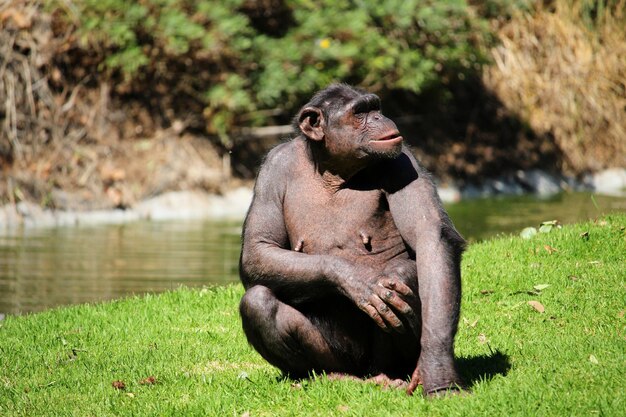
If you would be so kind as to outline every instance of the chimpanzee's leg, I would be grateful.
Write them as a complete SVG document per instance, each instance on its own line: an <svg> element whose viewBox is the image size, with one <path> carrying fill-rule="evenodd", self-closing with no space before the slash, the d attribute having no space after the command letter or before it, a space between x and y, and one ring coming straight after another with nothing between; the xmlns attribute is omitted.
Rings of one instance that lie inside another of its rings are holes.
<svg viewBox="0 0 626 417"><path fill-rule="evenodd" d="M241 301L240 310L244 331L249 341L262 357L285 373L293 377L305 377L312 371L344 374L362 377L377 375L382 373L390 377L404 379L414 369L419 353L419 340L408 325L406 334L387 333L377 327L370 318L342 297L329 297L321 302L312 302L300 305L295 308L282 302L266 287L258 285L248 289Z"/></svg>
<svg viewBox="0 0 626 417"><path fill-rule="evenodd" d="M319 372L324 371L339 370L343 367L339 359L318 328L301 312L277 299L271 290L266 287L258 285L248 289L242 299L240 306L243 328L248 340L259 353L269 362L285 373L295 377L302 377L313 371Z"/></svg>

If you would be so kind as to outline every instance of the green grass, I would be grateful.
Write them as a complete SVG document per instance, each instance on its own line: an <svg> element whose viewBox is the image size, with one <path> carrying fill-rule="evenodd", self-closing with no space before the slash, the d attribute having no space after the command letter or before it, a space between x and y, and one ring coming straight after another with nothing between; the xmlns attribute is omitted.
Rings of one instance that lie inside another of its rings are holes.
<svg viewBox="0 0 626 417"><path fill-rule="evenodd" d="M320 415L381 416L391 415L524 415L558 416L573 415L626 415L626 215L619 215L538 235L529 240L507 237L472 245L463 259L464 282L463 307L456 348L461 371L471 386L471 394L431 400L352 381L330 381L322 377L299 382L279 379L279 372L264 362L247 344L240 327L236 305L243 291L240 286L199 290L183 289L167 293L100 304L69 307L23 317L9 317L0 323L0 416L91 415L199 415L235 416ZM540 313L527 303L534 300L544 305L545 313ZM139 383L151 375L157 380L153 385ZM127 389L114 389L113 381L123 381Z"/></svg>

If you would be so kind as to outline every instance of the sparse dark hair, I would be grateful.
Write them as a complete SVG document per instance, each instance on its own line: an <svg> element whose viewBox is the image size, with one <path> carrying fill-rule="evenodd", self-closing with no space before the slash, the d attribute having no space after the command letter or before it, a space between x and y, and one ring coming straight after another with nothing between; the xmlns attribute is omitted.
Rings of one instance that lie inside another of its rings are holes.
<svg viewBox="0 0 626 417"><path fill-rule="evenodd" d="M319 91L313 96L309 102L305 104L292 120L292 124L295 134L302 134L299 126L301 121L300 118L302 109L309 107L315 107L320 109L325 118L328 118L330 114L343 106L350 101L359 96L367 94L366 92L362 90L343 83L334 83L324 89Z"/></svg>

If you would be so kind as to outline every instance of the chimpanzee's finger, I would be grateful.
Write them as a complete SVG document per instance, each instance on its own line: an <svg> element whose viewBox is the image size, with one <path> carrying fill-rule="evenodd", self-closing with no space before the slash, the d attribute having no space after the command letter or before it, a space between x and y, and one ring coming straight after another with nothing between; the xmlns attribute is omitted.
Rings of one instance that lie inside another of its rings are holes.
<svg viewBox="0 0 626 417"><path fill-rule="evenodd" d="M384 302L390 306L396 311L400 313L406 317L414 316L413 311L409 304L404 300L394 291L387 288L379 284L376 289L377 294Z"/></svg>
<svg viewBox="0 0 626 417"><path fill-rule="evenodd" d="M386 288L393 290L406 297L413 296L413 291L405 284L399 280L390 278L385 278L380 281L380 284Z"/></svg>
<svg viewBox="0 0 626 417"><path fill-rule="evenodd" d="M379 314L385 321L389 325L397 332L404 333L405 331L404 325L387 303L378 297L374 296L371 300L373 300L371 304L375 307Z"/></svg>
<svg viewBox="0 0 626 417"><path fill-rule="evenodd" d="M382 299L396 311L401 314L412 331L419 339L421 331L418 318L415 312L408 303L401 298L396 292L386 288L382 285L379 285L376 292L381 299Z"/></svg>
<svg viewBox="0 0 626 417"><path fill-rule="evenodd" d="M390 332L390 330L381 316L375 307L367 302L359 303L359 308L363 311L374 320L374 321L380 328L386 332Z"/></svg>

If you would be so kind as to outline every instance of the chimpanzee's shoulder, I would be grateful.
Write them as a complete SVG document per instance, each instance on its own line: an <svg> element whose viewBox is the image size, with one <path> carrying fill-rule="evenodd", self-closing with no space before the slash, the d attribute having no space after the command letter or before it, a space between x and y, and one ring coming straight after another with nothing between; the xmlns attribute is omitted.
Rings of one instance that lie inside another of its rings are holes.
<svg viewBox="0 0 626 417"><path fill-rule="evenodd" d="M295 138L279 144L271 149L267 154L264 161L264 164L273 164L283 165L294 162L297 158L298 154L301 150L300 148L304 145L303 141L298 138Z"/></svg>

